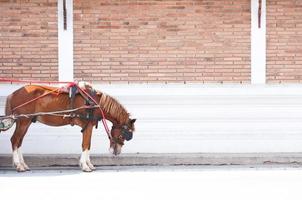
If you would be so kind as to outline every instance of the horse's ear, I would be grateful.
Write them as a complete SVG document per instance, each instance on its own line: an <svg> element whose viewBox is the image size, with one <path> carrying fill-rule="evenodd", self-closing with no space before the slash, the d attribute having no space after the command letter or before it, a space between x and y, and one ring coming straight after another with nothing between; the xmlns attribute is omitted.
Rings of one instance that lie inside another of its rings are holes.
<svg viewBox="0 0 302 200"><path fill-rule="evenodd" d="M130 123L131 121L131 124L134 124L136 121L136 119L131 119Z"/></svg>

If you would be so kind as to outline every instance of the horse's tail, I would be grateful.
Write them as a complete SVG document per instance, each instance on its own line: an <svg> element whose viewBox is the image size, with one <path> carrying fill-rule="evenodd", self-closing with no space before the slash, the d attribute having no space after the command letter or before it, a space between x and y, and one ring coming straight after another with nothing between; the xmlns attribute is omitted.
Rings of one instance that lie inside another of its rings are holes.
<svg viewBox="0 0 302 200"><path fill-rule="evenodd" d="M12 114L12 113L11 102L10 104L12 96L13 95L9 95L6 99L5 114L7 116Z"/></svg>
<svg viewBox="0 0 302 200"><path fill-rule="evenodd" d="M10 118L2 118L4 119L0 120L0 132L3 131L5 131L11 128L13 125L15 121L14 119ZM9 95L6 100L5 113L6 116L8 116L12 114L11 101L12 95Z"/></svg>

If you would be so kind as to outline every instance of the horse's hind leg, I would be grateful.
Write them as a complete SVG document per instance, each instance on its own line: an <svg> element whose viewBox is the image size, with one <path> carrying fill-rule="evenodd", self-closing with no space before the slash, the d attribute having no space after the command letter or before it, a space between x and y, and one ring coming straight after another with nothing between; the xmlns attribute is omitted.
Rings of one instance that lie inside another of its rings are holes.
<svg viewBox="0 0 302 200"><path fill-rule="evenodd" d="M29 119L21 119L16 121L16 128L12 137L11 136L11 141L13 153L13 163L16 168L17 171L19 172L23 172L27 170L29 170L29 168L25 162L24 161L23 156L21 152L20 148L22 144L23 139L31 123L31 120Z"/></svg>

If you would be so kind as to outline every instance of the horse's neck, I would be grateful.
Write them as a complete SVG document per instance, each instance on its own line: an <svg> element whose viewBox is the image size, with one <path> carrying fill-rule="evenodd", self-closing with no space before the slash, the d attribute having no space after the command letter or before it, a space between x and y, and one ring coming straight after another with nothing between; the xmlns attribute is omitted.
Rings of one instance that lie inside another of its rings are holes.
<svg viewBox="0 0 302 200"><path fill-rule="evenodd" d="M112 116L110 113L106 112L103 114L105 114L105 118L108 120L114 125L120 124L120 123L117 118Z"/></svg>
<svg viewBox="0 0 302 200"><path fill-rule="evenodd" d="M105 94L102 95L105 95L106 100L104 100L101 106L103 109L103 111L107 120L111 121L113 125L118 125L125 124L128 118L127 113L127 112L121 104L113 98ZM112 106L112 103L116 105L117 106ZM116 110L117 108L123 110ZM103 107L106 106L107 106L107 109ZM97 96L100 98L101 98L101 96ZM101 102L100 100L99 98L99 102ZM111 103L108 103L109 102ZM120 111L122 112L119 112Z"/></svg>
<svg viewBox="0 0 302 200"><path fill-rule="evenodd" d="M126 120L122 120L117 117L118 116L113 116L109 113L108 112L104 112L106 120L109 120L112 124L113 126L122 125L126 123Z"/></svg>

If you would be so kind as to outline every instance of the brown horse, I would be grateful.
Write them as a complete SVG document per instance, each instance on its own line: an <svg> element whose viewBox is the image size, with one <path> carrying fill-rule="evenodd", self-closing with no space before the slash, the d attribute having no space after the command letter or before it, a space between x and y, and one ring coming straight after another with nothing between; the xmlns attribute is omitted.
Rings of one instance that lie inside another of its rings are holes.
<svg viewBox="0 0 302 200"><path fill-rule="evenodd" d="M90 160L89 153L91 142L91 138L93 127L97 126L98 122L102 117L101 110L96 106L98 106L102 109L106 119L112 122L113 125L111 131L110 138L110 150L113 154L117 155L121 153L121 149L125 140L131 140L133 131L135 119L130 119L130 115L122 105L115 99L101 92L93 90L91 86L85 85L85 91L89 92L93 97L93 101L98 103L99 105L90 106L89 99L85 95L78 93L71 99L68 92L64 92L59 88L46 86L28 85L17 90L7 97L5 110L6 116L20 116L15 119L16 124L16 128L11 138L11 141L13 153L13 162L17 171L22 172L30 169L24 161L20 148L24 137L29 127L33 122L37 121L50 126L76 125L81 127L83 135L82 140L82 152L79 164L82 170L86 172L90 172L95 169ZM71 104L74 111L63 112L71 108ZM45 113L40 115L33 115L36 113ZM53 114L46 114L51 112Z"/></svg>

